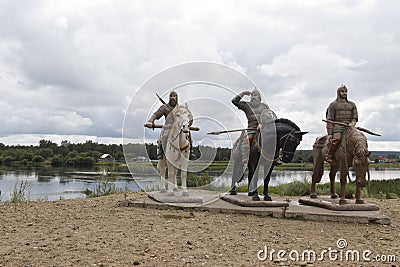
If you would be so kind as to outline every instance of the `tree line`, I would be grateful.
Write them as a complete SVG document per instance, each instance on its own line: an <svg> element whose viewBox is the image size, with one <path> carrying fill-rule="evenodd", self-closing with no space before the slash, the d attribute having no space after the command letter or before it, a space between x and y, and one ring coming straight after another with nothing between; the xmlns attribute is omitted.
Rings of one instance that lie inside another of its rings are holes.
<svg viewBox="0 0 400 267"><path fill-rule="evenodd" d="M62 141L60 145L49 140L42 140L39 141L37 146L32 145L28 146L24 145L6 145L0 142L0 164L8 166L13 165L18 165L31 166L45 164L49 164L56 167L63 166L73 167L86 166L91 166L101 161L100 157L104 154L110 154L115 160L120 162L131 161L139 157L149 158L151 160L157 160L157 145L152 143L140 144L127 144L125 147L125 160L123 146L115 144L101 144L89 140L83 143L72 143L67 140ZM231 154L231 149L222 147L214 148L206 146L193 146L193 153L198 158L215 161L226 161L230 160ZM304 151L298 151L295 156L294 162L308 162L312 156L310 152Z"/></svg>
<svg viewBox="0 0 400 267"><path fill-rule="evenodd" d="M122 145L113 144L109 145L96 143L89 140L84 143L80 143L74 144L67 140L62 141L60 145L49 140L40 140L37 146L14 145L10 146L0 143L0 164L8 166L15 164L29 166L45 164L50 164L57 167L62 166L78 167L79 166L91 166L99 162L100 158L103 154L110 154L117 160L124 160Z"/></svg>
<svg viewBox="0 0 400 267"><path fill-rule="evenodd" d="M87 166L91 166L101 161L100 157L104 154L110 154L115 160L120 162L131 161L138 157L148 158L151 160L157 160L157 145L152 143L140 144L127 144L125 147L125 158L124 155L124 150L122 145L112 144L101 144L89 140L83 143L72 143L67 140L62 141L60 145L49 140L40 140L36 146L22 146L24 145L11 146L0 143L0 164L9 166L13 164L24 165L28 166L44 164L50 164L53 166L67 166L72 167ZM193 153L199 158L215 161L226 161L230 160L231 154L231 149L221 147L215 148L204 146L193 146ZM292 161L295 163L312 163L313 159L311 150L297 150ZM398 162L399 156L396 152L385 156L394 159L394 162ZM373 162L379 153L374 153L369 157Z"/></svg>

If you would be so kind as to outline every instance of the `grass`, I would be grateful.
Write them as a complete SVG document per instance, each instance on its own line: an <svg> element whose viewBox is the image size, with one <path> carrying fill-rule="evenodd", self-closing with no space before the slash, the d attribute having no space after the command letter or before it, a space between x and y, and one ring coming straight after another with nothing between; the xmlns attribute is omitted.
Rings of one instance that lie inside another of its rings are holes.
<svg viewBox="0 0 400 267"><path fill-rule="evenodd" d="M115 186L115 181L116 177L113 171L112 173L109 168L108 169L105 165L100 168L100 174L101 172L100 178L96 183L94 190L94 191L88 190L90 189L85 189L84 194L89 198L104 196L112 194L114 194L121 191L122 190L118 190Z"/></svg>
<svg viewBox="0 0 400 267"><path fill-rule="evenodd" d="M29 186L28 182L25 180L24 180L19 183L17 181L14 187L13 192L11 198L9 202L13 204L18 204L28 200L27 199L25 196L27 190Z"/></svg>
<svg viewBox="0 0 400 267"><path fill-rule="evenodd" d="M362 189L362 196L364 197L382 199L395 199L400 198L400 177L399 179L389 180L377 180L371 181L370 185L368 185ZM270 186L268 191L272 194L276 194L282 196L304 196L310 194L311 182L309 179L305 178L301 181L294 181L290 183L286 184L282 184L275 186ZM316 184L316 193L320 195L330 195L330 183L326 183L322 184ZM355 184L347 183L345 192L346 198L353 198L356 190ZM237 188L237 192L247 192L247 185L242 185ZM340 182L335 183L337 193L341 192L340 191ZM260 186L257 191L261 194L263 191L263 186Z"/></svg>

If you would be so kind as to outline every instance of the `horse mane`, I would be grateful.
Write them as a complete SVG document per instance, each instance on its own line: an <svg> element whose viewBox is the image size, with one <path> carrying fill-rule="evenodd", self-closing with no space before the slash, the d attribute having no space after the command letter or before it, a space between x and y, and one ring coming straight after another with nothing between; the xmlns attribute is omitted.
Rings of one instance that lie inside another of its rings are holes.
<svg viewBox="0 0 400 267"><path fill-rule="evenodd" d="M295 130L300 131L300 128L293 122L288 119L284 118L279 118L275 120L276 125L277 123L281 123L286 124L294 128Z"/></svg>
<svg viewBox="0 0 400 267"><path fill-rule="evenodd" d="M354 154L355 155L360 158L367 157L369 152L368 151L368 146L367 139L363 133L357 129L353 127L351 127L347 129L346 138L347 144Z"/></svg>

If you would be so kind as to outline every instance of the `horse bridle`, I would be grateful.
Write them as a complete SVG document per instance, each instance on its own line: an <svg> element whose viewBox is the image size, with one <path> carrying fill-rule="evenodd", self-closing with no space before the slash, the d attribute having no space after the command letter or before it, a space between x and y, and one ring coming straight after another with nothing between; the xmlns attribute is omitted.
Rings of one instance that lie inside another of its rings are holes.
<svg viewBox="0 0 400 267"><path fill-rule="evenodd" d="M287 142L288 142L289 138L292 138L296 140L298 144L299 144L301 140L294 135L295 130L293 129L288 133L284 135L279 138L279 144L281 144L283 139L284 139L282 147L282 153L286 154L290 154L294 155L294 152L287 151L285 150ZM263 150L262 146L258 145L258 147L263 158L269 161L274 161L275 158L268 158L268 157L265 153L264 148Z"/></svg>
<svg viewBox="0 0 400 267"><path fill-rule="evenodd" d="M294 135L295 130L294 129L289 133L284 135L279 139L280 143L284 137L285 138L284 143L282 147L282 152L288 154L292 154L293 156L295 152L286 151L285 148L289 138L292 138L296 140L297 142L297 144L299 144L301 140Z"/></svg>

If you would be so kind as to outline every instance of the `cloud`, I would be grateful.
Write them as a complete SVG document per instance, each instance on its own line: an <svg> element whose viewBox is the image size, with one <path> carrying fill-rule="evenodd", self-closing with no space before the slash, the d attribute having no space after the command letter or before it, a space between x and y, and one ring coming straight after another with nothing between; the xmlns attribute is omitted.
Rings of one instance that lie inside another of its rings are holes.
<svg viewBox="0 0 400 267"><path fill-rule="evenodd" d="M400 33L397 28L400 19L396 12L400 7L398 1L305 1L256 1L237 3L226 1L204 1L200 2L164 1L155 5L145 1L103 1L99 2L81 1L19 1L5 0L0 3L0 120L0 135L29 134L65 134L117 138L121 136L125 111L136 92L150 77L171 66L192 61L210 61L226 64L250 77L262 92L271 108L281 117L287 117L315 136L325 131L322 121L327 106L336 96L336 88L343 83L349 88L349 99L357 103L360 116L360 125L383 133L381 139L371 138L375 142L400 142L398 135L398 123L400 80L398 73L400 58ZM155 102L154 92L167 92L170 84L159 82L137 102L135 129L137 137L145 130L141 127ZM181 101L191 100L195 97L212 97L229 107L232 95L213 88L193 87L193 91L182 89ZM241 112L233 109L232 114L217 106L212 114L213 118L233 127L242 125L244 118ZM191 107L199 117L213 109L204 105ZM203 70L197 77L216 77L219 73ZM233 91L248 90L251 84L242 84ZM203 128L209 127L203 118ZM197 133L201 139L204 133Z"/></svg>
<svg viewBox="0 0 400 267"><path fill-rule="evenodd" d="M335 77L347 76L354 70L368 62L365 59L358 62L353 61L351 58L337 54L327 45L318 45L298 44L290 49L286 55L282 55L274 59L272 64L263 64L258 67L260 71L268 76L295 77L300 77L307 80L312 80L317 78L317 75L321 75L325 76L328 73Z"/></svg>

